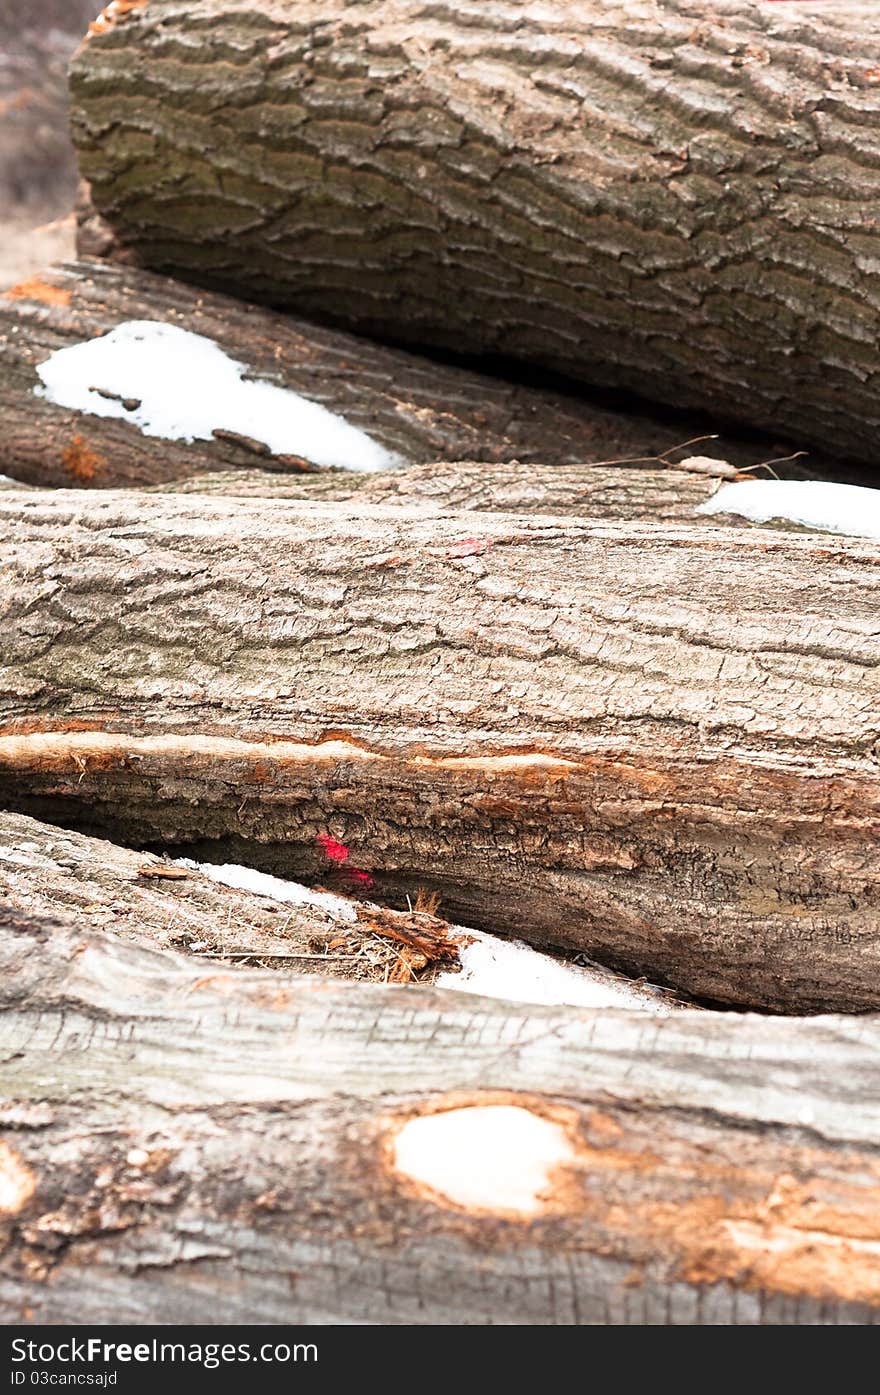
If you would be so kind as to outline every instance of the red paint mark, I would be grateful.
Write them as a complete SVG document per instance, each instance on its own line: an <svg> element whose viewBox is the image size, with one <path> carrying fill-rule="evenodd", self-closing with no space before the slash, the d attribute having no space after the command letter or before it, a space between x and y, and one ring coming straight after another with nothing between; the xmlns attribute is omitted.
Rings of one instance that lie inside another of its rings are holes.
<svg viewBox="0 0 880 1395"><path fill-rule="evenodd" d="M369 873L355 867L347 865L350 857L350 849L329 835L322 834L317 837L317 842L330 862L334 863L340 870L344 880L366 889L372 888L374 880Z"/></svg>
<svg viewBox="0 0 880 1395"><path fill-rule="evenodd" d="M359 869L351 868L347 868L345 874L347 878L368 889L374 885L374 880L370 874Z"/></svg>
<svg viewBox="0 0 880 1395"><path fill-rule="evenodd" d="M452 558L462 558L477 555L481 555L493 546L493 540L489 538L470 537L452 544L446 551L446 556Z"/></svg>
<svg viewBox="0 0 880 1395"><path fill-rule="evenodd" d="M350 854L350 849L330 836L322 833L316 840L329 860L337 864L342 864L348 861Z"/></svg>

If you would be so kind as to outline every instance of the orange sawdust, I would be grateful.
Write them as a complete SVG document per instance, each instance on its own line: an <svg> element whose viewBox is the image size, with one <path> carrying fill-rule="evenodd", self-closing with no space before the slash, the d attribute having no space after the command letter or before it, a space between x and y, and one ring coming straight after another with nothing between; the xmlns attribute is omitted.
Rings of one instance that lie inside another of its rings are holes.
<svg viewBox="0 0 880 1395"><path fill-rule="evenodd" d="M62 453L61 459L67 473L78 483L91 483L107 465L106 459L89 446L82 435L78 434L73 437L70 445Z"/></svg>
<svg viewBox="0 0 880 1395"><path fill-rule="evenodd" d="M17 284L4 293L6 298L36 301L49 306L66 307L70 305L72 298L72 290L52 285L37 277L32 277Z"/></svg>

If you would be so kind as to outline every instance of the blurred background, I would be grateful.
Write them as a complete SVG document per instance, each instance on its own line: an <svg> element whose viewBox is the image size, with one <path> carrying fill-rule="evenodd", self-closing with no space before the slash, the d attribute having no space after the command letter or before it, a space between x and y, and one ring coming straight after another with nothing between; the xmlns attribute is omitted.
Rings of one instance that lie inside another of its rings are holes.
<svg viewBox="0 0 880 1395"><path fill-rule="evenodd" d="M27 277L49 262L73 255L74 239L73 206L76 189L76 168L68 131L66 81L67 61L101 8L101 0L0 0L0 286Z"/></svg>

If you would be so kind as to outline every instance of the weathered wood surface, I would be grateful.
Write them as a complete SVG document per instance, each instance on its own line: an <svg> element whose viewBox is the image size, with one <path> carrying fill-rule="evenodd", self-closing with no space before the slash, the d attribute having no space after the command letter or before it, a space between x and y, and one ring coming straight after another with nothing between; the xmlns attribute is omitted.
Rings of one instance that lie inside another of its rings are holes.
<svg viewBox="0 0 880 1395"><path fill-rule="evenodd" d="M95 0L4 0L0 13L0 218L4 225L16 211L24 218L50 217L72 210L76 183L75 159L69 133L67 76L67 62L95 12Z"/></svg>
<svg viewBox="0 0 880 1395"><path fill-rule="evenodd" d="M321 838L337 838L374 882L373 896L400 906L421 887L440 892L445 915L456 922L570 948L705 997L788 1010L868 1010L880 1002L879 716L878 555L870 543L778 533L466 512L430 517L398 508L119 492L4 492L0 497L0 799L12 808L126 841L200 845L216 860L243 861L305 881L325 875Z"/></svg>
<svg viewBox="0 0 880 1395"><path fill-rule="evenodd" d="M584 464L546 465L542 463L458 461L429 463L391 472L368 474L340 471L290 475L266 470L226 471L196 475L161 486L163 492L333 502L353 507L363 505L396 505L428 512L448 510L490 511L525 514L575 515L587 519L651 520L655 522L700 522L695 510L718 489L718 480L672 468L638 468Z"/></svg>
<svg viewBox="0 0 880 1395"><path fill-rule="evenodd" d="M147 948L176 949L204 960L206 966L253 963L289 972L365 982L429 984L460 969L463 949L474 940L473 930L451 924L416 898L413 907L397 912L366 899L364 882L343 863L326 856L325 886L312 890L273 878L256 879L256 885L235 887L216 880L206 869L184 868L171 861L9 812L0 812L0 901L9 909L34 918L66 915L87 931L100 930ZM578 964L573 985L590 985L595 1001L656 1012L680 1006L665 991L592 964ZM217 868L221 878L247 869Z"/></svg>
<svg viewBox="0 0 880 1395"><path fill-rule="evenodd" d="M507 382L367 342L355 336L315 326L143 272L86 262L56 268L0 297L0 413L4 426L0 471L34 484L110 487L175 480L199 472L270 465L279 470L297 468L293 462L257 454L244 443L221 438L189 442L146 436L134 423L67 410L36 396L38 366L57 350L98 336L129 320L159 320L215 340L230 358L249 364L255 375L290 389L339 414L393 452L414 463L448 459L558 463L649 456L666 451L704 429L691 418L666 422L604 409L588 401ZM736 463L751 463L787 451L775 441L751 443L724 438L712 446Z"/></svg>
<svg viewBox="0 0 880 1395"><path fill-rule="evenodd" d="M563 5L415 0L262 0L256 5L233 0L151 0L108 33L82 46L72 70L73 126L81 163L97 207L118 232L118 250L151 265L376 334L523 358L586 380L748 423L879 463L877 230L863 214L880 196L880 153L875 135L880 113L880 16L873 0L788 6L739 0L585 0Z"/></svg>
<svg viewBox="0 0 880 1395"><path fill-rule="evenodd" d="M107 1322L654 1323L874 1323L880 1312L880 1105L877 1018L788 1020L686 1011L658 1021L633 1013L520 1006L417 989L329 983L249 970L212 973L173 953L145 951L116 937L1 910L0 920L0 1052L4 1087L0 1115L0 1313L5 1322L90 1324ZM564 1128L573 1153L565 1170L551 1175L540 1213L529 1218L458 1205L418 1187L394 1165L394 1137L413 1116L493 1103L521 1107Z"/></svg>
<svg viewBox="0 0 880 1395"><path fill-rule="evenodd" d="M87 931L99 929L144 947L181 949L204 958L261 961L301 973L378 982L390 974L403 983L417 977L432 981L437 971L456 965L463 932L430 913L393 911L350 897L357 885L327 858L326 877L335 886L314 892L312 902L301 904L223 885L194 869L183 869L158 857L7 812L0 812L0 900L11 910L35 917L67 914ZM636 1001L641 990L596 967L596 980L626 987ZM436 941L437 957L419 952L432 946L426 936ZM278 889L292 895L297 889L287 885ZM408 963L411 972L397 972Z"/></svg>

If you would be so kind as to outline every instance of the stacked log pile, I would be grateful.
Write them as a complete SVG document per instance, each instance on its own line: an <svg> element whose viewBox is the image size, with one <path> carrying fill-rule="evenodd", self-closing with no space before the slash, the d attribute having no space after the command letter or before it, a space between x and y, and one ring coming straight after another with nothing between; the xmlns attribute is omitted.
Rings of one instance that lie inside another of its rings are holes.
<svg viewBox="0 0 880 1395"><path fill-rule="evenodd" d="M880 25L874 6L654 0L471 4L328 0L113 0L79 48L71 69L73 127L84 180L78 261L0 288L0 1306L7 1322L875 1322L880 1314L880 1097L875 1060L880 985L880 572L876 542L703 511L722 482L736 490L762 461L794 478L876 481L877 230L861 216L879 181ZM588 967L596 999L466 998L434 983L463 964L469 933L515 939ZM540 1135L543 1184L512 1201L492 1179L494 1128ZM472 1152L466 1193L441 1174L446 1137ZM413 1141L432 1129L431 1167Z"/></svg>

